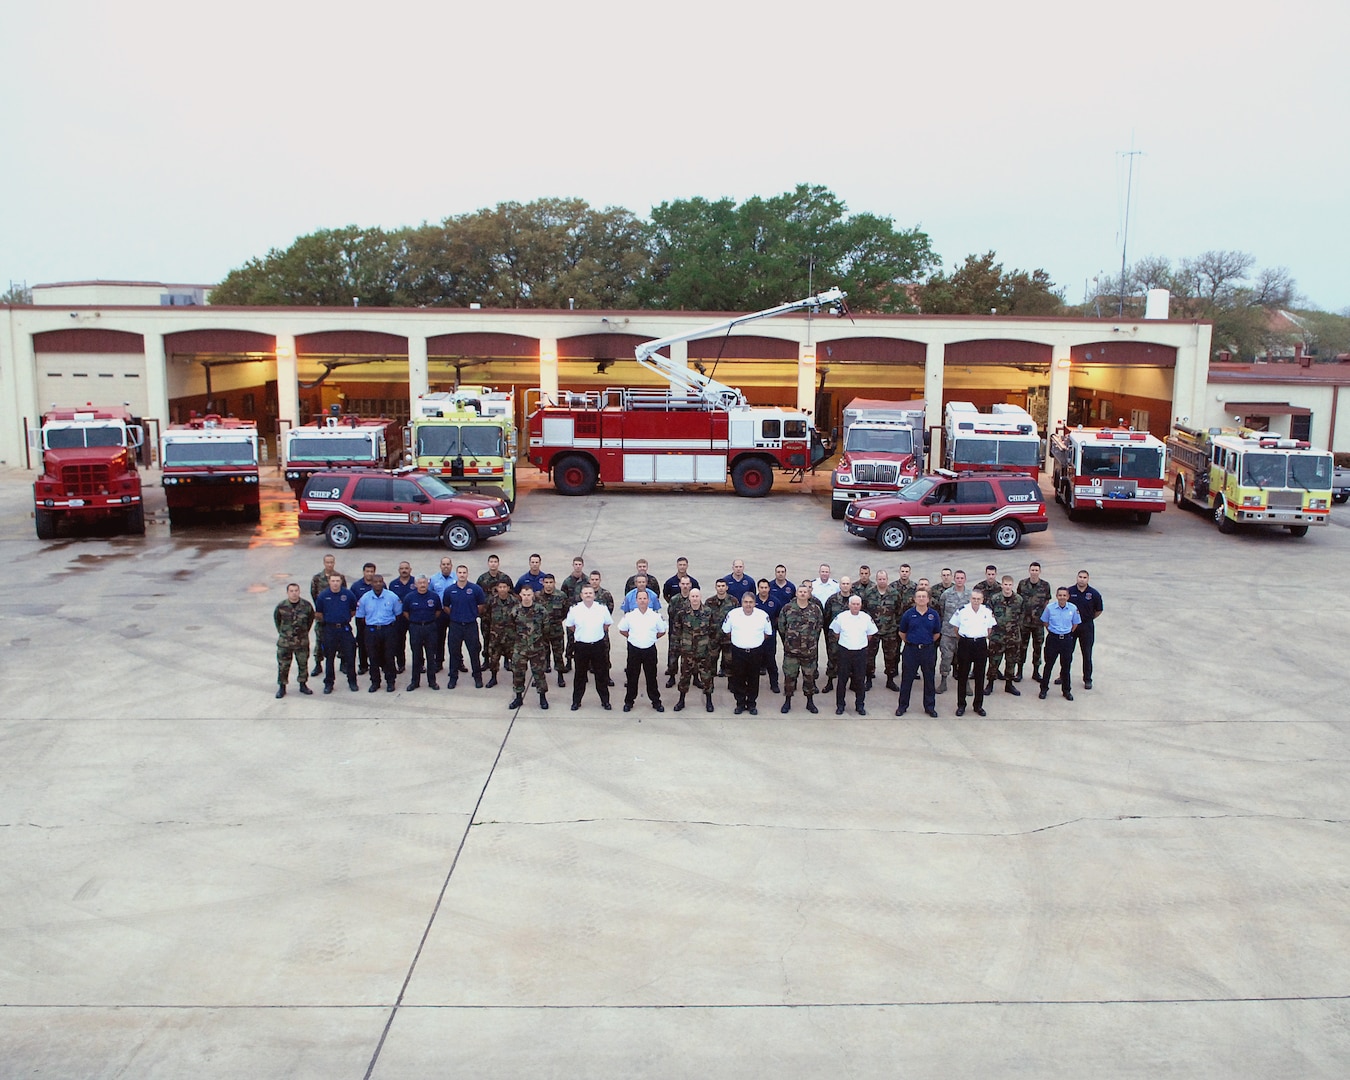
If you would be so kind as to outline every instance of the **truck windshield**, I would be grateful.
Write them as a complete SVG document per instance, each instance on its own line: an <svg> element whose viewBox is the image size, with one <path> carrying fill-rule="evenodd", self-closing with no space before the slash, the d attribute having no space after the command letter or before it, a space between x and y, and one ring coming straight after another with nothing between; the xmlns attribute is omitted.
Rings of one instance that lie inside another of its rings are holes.
<svg viewBox="0 0 1350 1080"><path fill-rule="evenodd" d="M1248 453L1243 456L1240 477L1240 485L1264 488L1287 486L1287 455L1272 453Z"/></svg>
<svg viewBox="0 0 1350 1080"><path fill-rule="evenodd" d="M1301 487L1311 490L1326 490L1332 486L1333 460L1329 455L1291 455L1289 462L1290 484L1295 487Z"/></svg>
<svg viewBox="0 0 1350 1080"><path fill-rule="evenodd" d="M1126 478L1143 479L1161 479L1163 474L1162 449L1157 447L1125 447L1122 451L1122 463L1121 476Z"/></svg>
<svg viewBox="0 0 1350 1080"><path fill-rule="evenodd" d="M198 465L203 466L247 466L256 464L256 451L251 440L233 440L175 441L166 438L164 449L164 466Z"/></svg>
<svg viewBox="0 0 1350 1080"><path fill-rule="evenodd" d="M999 447L997 441L990 439L961 438L953 441L952 460L962 464L985 465L996 465L999 461Z"/></svg>
<svg viewBox="0 0 1350 1080"><path fill-rule="evenodd" d="M911 428L867 429L855 425L850 428L845 440L845 451L853 453L885 453L908 454L913 452L913 433Z"/></svg>
<svg viewBox="0 0 1350 1080"><path fill-rule="evenodd" d="M1036 466L1040 464L1041 458L1041 452L1039 440L1000 440L996 443L998 456L998 463L1003 464L1021 466Z"/></svg>
<svg viewBox="0 0 1350 1080"><path fill-rule="evenodd" d="M124 445L122 428L114 426L87 427L49 429L44 433L46 447L50 449L60 449L86 447L119 447Z"/></svg>
<svg viewBox="0 0 1350 1080"><path fill-rule="evenodd" d="M1082 449L1079 476L1103 476L1116 477L1120 476L1121 451L1119 446L1107 446L1085 445Z"/></svg>
<svg viewBox="0 0 1350 1080"><path fill-rule="evenodd" d="M417 456L438 458L471 457L503 457L501 428L496 426L475 426L435 425L419 427L417 433Z"/></svg>
<svg viewBox="0 0 1350 1080"><path fill-rule="evenodd" d="M291 440L288 450L288 456L290 461L371 461L375 458L369 439L361 436L345 436L341 437L296 437Z"/></svg>

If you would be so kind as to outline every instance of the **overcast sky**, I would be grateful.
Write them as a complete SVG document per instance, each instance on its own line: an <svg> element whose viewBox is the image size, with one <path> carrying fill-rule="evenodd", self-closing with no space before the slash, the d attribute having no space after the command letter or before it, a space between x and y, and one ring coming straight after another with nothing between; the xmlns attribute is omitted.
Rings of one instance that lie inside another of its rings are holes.
<svg viewBox="0 0 1350 1080"><path fill-rule="evenodd" d="M653 205L675 198L774 195L805 181L827 186L850 207L924 229L948 265L993 248L1007 268L1045 268L1075 303L1097 273L1119 274L1129 147L1136 150L1128 239L1128 260L1151 254L1180 258L1214 248L1248 251L1260 266L1287 266L1310 304L1335 311L1350 307L1348 178L1350 174L1350 6L1340 0L1261 6L1178 0L1124 4L706 2L440 3L106 3L0 0L0 285L100 278L212 283L247 259L325 226L419 224L506 201L569 195L647 215Z"/></svg>

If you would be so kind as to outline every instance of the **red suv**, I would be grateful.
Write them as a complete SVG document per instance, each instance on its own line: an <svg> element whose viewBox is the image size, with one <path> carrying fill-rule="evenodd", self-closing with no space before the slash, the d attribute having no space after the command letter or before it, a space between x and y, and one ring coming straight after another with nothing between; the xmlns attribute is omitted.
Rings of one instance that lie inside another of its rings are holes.
<svg viewBox="0 0 1350 1080"><path fill-rule="evenodd" d="M459 551L471 549L478 540L509 532L511 511L502 498L460 492L437 476L419 473L392 473L371 468L313 473L300 489L298 523L301 532L325 533L331 546L347 549L360 536L374 538L440 540L448 549Z"/></svg>
<svg viewBox="0 0 1350 1080"><path fill-rule="evenodd" d="M967 472L959 474L925 476L914 481L896 494L860 499L850 504L845 518L848 533L876 541L881 548L893 551L904 549L912 538L942 540L965 539L989 539L1002 550L1016 547L1024 533L1044 531L1049 527L1043 493L1030 473Z"/></svg>

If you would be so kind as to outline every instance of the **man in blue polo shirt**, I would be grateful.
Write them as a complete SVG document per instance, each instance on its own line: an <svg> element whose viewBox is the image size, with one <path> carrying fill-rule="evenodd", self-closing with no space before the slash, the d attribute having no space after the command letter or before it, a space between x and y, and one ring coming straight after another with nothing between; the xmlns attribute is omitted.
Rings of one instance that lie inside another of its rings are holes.
<svg viewBox="0 0 1350 1080"><path fill-rule="evenodd" d="M396 674L393 650L396 634L396 622L402 613L402 603L395 594L386 589L383 577L375 574L370 589L358 599L356 612L359 620L364 620L370 666L371 683L368 690L373 693L380 688L382 674L386 691L394 693Z"/></svg>
<svg viewBox="0 0 1350 1080"><path fill-rule="evenodd" d="M416 588L403 601L404 612L412 654L411 680L407 688L410 692L420 687L420 679L425 669L430 689L439 689L434 668L437 629L442 609L441 599L429 588L429 579L423 575L416 578Z"/></svg>
<svg viewBox="0 0 1350 1080"><path fill-rule="evenodd" d="M530 555L528 560L529 570L515 582L514 590L518 595L523 586L528 585L536 595L542 592L544 575L541 568L542 559L538 552Z"/></svg>
<svg viewBox="0 0 1350 1080"><path fill-rule="evenodd" d="M456 569L456 580L446 588L442 595L443 606L448 623L447 647L448 651L447 688L454 689L457 685L463 647L468 644L469 660L475 686L482 689L481 648L478 619L485 609L487 598L485 592L475 583L468 580L469 571L467 565L460 564Z"/></svg>
<svg viewBox="0 0 1350 1080"><path fill-rule="evenodd" d="M1071 684L1071 668L1076 630L1083 622L1078 607L1070 602L1070 589L1061 586L1056 592L1056 600L1047 606L1041 617L1041 622L1046 626L1045 660L1039 696L1041 700L1047 697L1056 658L1061 662L1061 680L1063 695L1067 700L1072 701Z"/></svg>
<svg viewBox="0 0 1350 1080"><path fill-rule="evenodd" d="M757 587L756 580L745 572L745 565L742 559L734 559L731 573L722 579L727 582L727 592L739 604L742 598L747 592L755 594Z"/></svg>
<svg viewBox="0 0 1350 1080"><path fill-rule="evenodd" d="M348 679L349 690L358 690L355 663L355 645L350 625L359 602L350 589L344 586L342 576L335 573L329 576L329 588L319 593L315 599L315 607L322 617L323 628L321 654L325 663L324 694L332 693L335 681L335 659L341 657Z"/></svg>
<svg viewBox="0 0 1350 1080"><path fill-rule="evenodd" d="M429 588L439 600L448 586L456 580L452 557L446 556L440 559L438 572L429 578ZM431 670L440 671L443 666L448 625L447 619L443 612L438 616L434 656L435 664Z"/></svg>
<svg viewBox="0 0 1350 1080"><path fill-rule="evenodd" d="M1078 633L1078 645L1082 658L1084 689L1092 689L1093 662L1092 655L1095 638L1095 621L1103 611L1104 603L1101 593L1089 584L1089 572L1081 569L1077 574L1076 585L1069 590L1069 599L1077 608L1082 620Z"/></svg>
<svg viewBox="0 0 1350 1080"><path fill-rule="evenodd" d="M356 670L357 675L368 673L369 665L369 651L364 619L358 617L356 621L356 650L359 665ZM363 565L362 578L352 584L350 588L358 603L363 595L371 590L376 572L376 564L368 562Z"/></svg>
<svg viewBox="0 0 1350 1080"><path fill-rule="evenodd" d="M398 576L388 584L388 589L396 595L401 602L405 602L408 595L415 590L416 586L409 561L400 561L398 568ZM400 674L404 673L406 665L408 626L406 619L399 619L396 625L395 658L396 671Z"/></svg>
<svg viewBox="0 0 1350 1080"><path fill-rule="evenodd" d="M941 640L942 620L935 610L929 606L929 591L921 585L914 594L914 606L905 610L899 621L899 638L903 645L901 664L902 675L896 716L904 716L909 707L913 682L921 671L923 680L923 701L926 715L937 718L935 685L937 655Z"/></svg>

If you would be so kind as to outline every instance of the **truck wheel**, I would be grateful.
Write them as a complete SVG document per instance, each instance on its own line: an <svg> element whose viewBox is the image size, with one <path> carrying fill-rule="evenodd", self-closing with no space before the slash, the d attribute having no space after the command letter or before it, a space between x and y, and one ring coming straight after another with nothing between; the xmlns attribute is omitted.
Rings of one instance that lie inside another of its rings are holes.
<svg viewBox="0 0 1350 1080"><path fill-rule="evenodd" d="M560 494L572 496L582 496L592 494L596 487L597 477L597 467L587 458L573 455L565 457L554 465L553 471L555 488Z"/></svg>
<svg viewBox="0 0 1350 1080"><path fill-rule="evenodd" d="M1235 530L1234 522L1226 515L1226 499L1221 496L1215 501L1213 509L1213 519L1220 532L1226 534L1232 534Z"/></svg>
<svg viewBox="0 0 1350 1080"><path fill-rule="evenodd" d="M245 506L244 515L244 521L251 523L258 523L261 519L261 509L260 504Z"/></svg>
<svg viewBox="0 0 1350 1080"><path fill-rule="evenodd" d="M1021 527L1015 522L1004 522L995 528L992 534L992 540L995 546L1004 550L1009 550L1016 547L1020 541L1022 533Z"/></svg>
<svg viewBox="0 0 1350 1080"><path fill-rule="evenodd" d="M144 510L143 505L137 505L126 514L126 530L129 535L145 536L145 529Z"/></svg>
<svg viewBox="0 0 1350 1080"><path fill-rule="evenodd" d="M35 511L35 524L37 538L41 540L51 540L57 537L57 524L56 515L50 510L38 508Z"/></svg>
<svg viewBox="0 0 1350 1080"><path fill-rule="evenodd" d="M773 481L773 473L771 467L760 458L747 458L738 462L732 469L732 480L736 494L743 497L757 498L766 496L770 492Z"/></svg>
<svg viewBox="0 0 1350 1080"><path fill-rule="evenodd" d="M1309 529L1307 525L1291 525L1288 527L1291 534L1295 537L1305 537Z"/></svg>
<svg viewBox="0 0 1350 1080"><path fill-rule="evenodd" d="M900 551L906 547L910 539L910 529L904 521L893 521L885 523L877 532L877 542L880 547L889 551Z"/></svg>
<svg viewBox="0 0 1350 1080"><path fill-rule="evenodd" d="M1350 492L1346 492L1341 494L1333 494L1333 501L1338 504L1343 504L1350 500Z"/></svg>
<svg viewBox="0 0 1350 1080"><path fill-rule="evenodd" d="M1184 480L1179 473L1174 480L1174 502L1177 507L1184 509L1189 506L1189 502L1184 493Z"/></svg>
<svg viewBox="0 0 1350 1080"><path fill-rule="evenodd" d="M831 515L834 520L842 520L846 517L848 503L840 501L832 501L831 510Z"/></svg>
<svg viewBox="0 0 1350 1080"><path fill-rule="evenodd" d="M1151 512L1143 511L1136 512L1136 521L1142 526L1147 526L1151 523L1152 514Z"/></svg>
<svg viewBox="0 0 1350 1080"><path fill-rule="evenodd" d="M355 542L357 535L355 527L345 519L337 518L328 522L325 530L328 541L332 547L343 549L351 547Z"/></svg>
<svg viewBox="0 0 1350 1080"><path fill-rule="evenodd" d="M467 551L473 547L477 538L474 528L467 522L461 519L451 519L445 526L442 532L442 541L445 547L454 551Z"/></svg>

